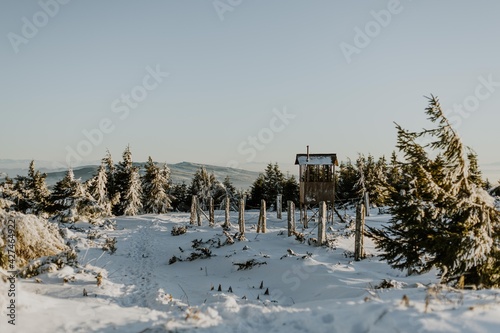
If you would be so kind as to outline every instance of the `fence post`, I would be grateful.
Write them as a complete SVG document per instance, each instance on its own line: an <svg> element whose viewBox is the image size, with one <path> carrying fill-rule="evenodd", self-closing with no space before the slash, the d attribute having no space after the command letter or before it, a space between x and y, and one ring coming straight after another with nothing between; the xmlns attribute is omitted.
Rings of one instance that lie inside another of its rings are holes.
<svg viewBox="0 0 500 333"><path fill-rule="evenodd" d="M266 219L267 221L266 212L266 201L263 199L261 199L260 213L257 228L257 233L262 232L262 233L266 233Z"/></svg>
<svg viewBox="0 0 500 333"><path fill-rule="evenodd" d="M354 252L355 261L358 261L365 257L364 250L363 238L364 234L365 216L365 207L363 203L358 203L356 210L356 214L355 237L355 254Z"/></svg>
<svg viewBox="0 0 500 333"><path fill-rule="evenodd" d="M288 235L289 237L292 236L295 231L295 206L293 202L294 201L287 201L287 210L288 230Z"/></svg>
<svg viewBox="0 0 500 333"><path fill-rule="evenodd" d="M277 197L276 201L277 219L282 219L282 194L278 194Z"/></svg>
<svg viewBox="0 0 500 333"><path fill-rule="evenodd" d="M210 197L209 200L209 226L213 227L215 223L214 212L214 201L213 197Z"/></svg>
<svg viewBox="0 0 500 333"><path fill-rule="evenodd" d="M370 216L370 213L369 209L370 205L369 198L369 193L367 192L365 192L364 204L365 206L365 216Z"/></svg>
<svg viewBox="0 0 500 333"><path fill-rule="evenodd" d="M201 209L199 205L199 199L196 195L196 208L197 222L198 226L202 226Z"/></svg>
<svg viewBox="0 0 500 333"><path fill-rule="evenodd" d="M245 196L243 196L239 201L239 215L238 219L239 227L239 231L241 235L244 235L245 231L245 215L244 217L245 211Z"/></svg>
<svg viewBox="0 0 500 333"><path fill-rule="evenodd" d="M225 221L223 226L225 229L231 227L230 220L230 200L229 196L226 196L225 205Z"/></svg>
<svg viewBox="0 0 500 333"><path fill-rule="evenodd" d="M190 216L190 224L193 225L195 224L196 218L197 207L196 204L197 200L197 196L195 195L194 195L192 197Z"/></svg>
<svg viewBox="0 0 500 333"><path fill-rule="evenodd" d="M326 204L323 200L319 205L319 211L318 232L318 246L323 246L326 242L326 221L327 215Z"/></svg>

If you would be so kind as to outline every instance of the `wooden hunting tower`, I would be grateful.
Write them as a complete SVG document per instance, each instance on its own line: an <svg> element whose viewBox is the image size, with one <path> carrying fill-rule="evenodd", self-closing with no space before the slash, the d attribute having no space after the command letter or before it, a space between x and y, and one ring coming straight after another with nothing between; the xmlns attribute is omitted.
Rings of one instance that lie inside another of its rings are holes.
<svg viewBox="0 0 500 333"><path fill-rule="evenodd" d="M308 225L307 210L319 204L320 202L325 201L328 207L329 213L328 221L333 221L333 216L335 196L335 166L339 166L336 154L332 153L328 154L309 154L309 146L307 146L307 154L297 154L296 157L295 165L299 165L300 202L301 221L306 229Z"/></svg>

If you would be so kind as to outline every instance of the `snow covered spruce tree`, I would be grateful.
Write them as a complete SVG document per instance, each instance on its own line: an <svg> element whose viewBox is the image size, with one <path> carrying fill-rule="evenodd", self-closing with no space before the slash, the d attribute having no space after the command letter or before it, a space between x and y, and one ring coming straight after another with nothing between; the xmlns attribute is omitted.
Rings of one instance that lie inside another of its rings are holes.
<svg viewBox="0 0 500 333"><path fill-rule="evenodd" d="M47 175L35 169L35 164L32 160L29 165L28 176L17 176L15 179L16 181L12 192L11 193L12 197L10 198L14 203L13 209L25 213L40 215L47 211L48 201L50 193L45 182Z"/></svg>
<svg viewBox="0 0 500 333"><path fill-rule="evenodd" d="M161 170L154 162L150 156L145 166L145 173L142 178L142 185L143 205L145 213L162 214L166 213L171 207L171 200L169 194L167 194L169 187L169 179L170 173L166 163Z"/></svg>
<svg viewBox="0 0 500 333"><path fill-rule="evenodd" d="M191 182L190 191L192 195L197 195L201 205L202 210L208 208L208 201L210 197L214 197L220 186L214 174L214 173L209 174L203 165L195 174Z"/></svg>
<svg viewBox="0 0 500 333"><path fill-rule="evenodd" d="M63 222L75 222L79 220L88 220L99 216L100 210L97 203L86 190L79 180L74 178L73 170L70 168L66 173L65 177L56 183L50 197L51 206L50 210L54 213L54 218Z"/></svg>
<svg viewBox="0 0 500 333"><path fill-rule="evenodd" d="M429 120L437 126L433 129L416 132L410 132L397 125L398 133L398 148L404 156L404 161L400 163L403 171L400 191L393 194L391 212L393 216L390 225L383 229L370 228L369 233L375 240L377 247L385 252L382 256L392 266L399 269L407 269L411 272L421 273L436 267L440 270L442 283L455 282L459 285L472 285L480 287L500 287L500 215L494 204L494 200L479 184L474 164L477 157L469 148L464 147L460 138L446 118L436 97L431 96L426 111ZM430 137L432 142L424 146L416 142L420 137Z"/></svg>
<svg viewBox="0 0 500 333"><path fill-rule="evenodd" d="M120 194L115 181L116 173L116 168L109 150L108 150L105 157L102 160L102 164L104 164L106 168L106 187L108 196L108 200L110 201L112 208L118 204L120 200Z"/></svg>
<svg viewBox="0 0 500 333"><path fill-rule="evenodd" d="M114 182L116 189L120 196L120 200L114 207L114 213L117 215L135 215L139 213L142 207L142 187L139 174L139 168L134 166L133 167L132 154L128 145L123 154L123 160L118 165L115 173Z"/></svg>
<svg viewBox="0 0 500 333"><path fill-rule="evenodd" d="M106 167L102 162L97 170L96 174L87 182L87 186L88 192L96 202L101 216L105 217L111 215L111 204L107 187L108 182L107 175Z"/></svg>

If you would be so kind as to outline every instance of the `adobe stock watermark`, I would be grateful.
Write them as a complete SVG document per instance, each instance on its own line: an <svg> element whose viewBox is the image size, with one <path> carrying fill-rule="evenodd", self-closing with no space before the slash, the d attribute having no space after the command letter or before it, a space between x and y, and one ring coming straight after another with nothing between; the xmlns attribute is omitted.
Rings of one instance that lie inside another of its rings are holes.
<svg viewBox="0 0 500 333"><path fill-rule="evenodd" d="M142 79L142 83L132 87L129 93L123 93L111 103L110 108L112 113L117 115L119 121L125 121L130 115L132 110L137 109L141 103L148 97L149 93L158 88L165 78L169 76L169 72L163 72L158 64L153 68L149 66L145 67L146 73ZM66 145L66 156L65 161L66 165L61 165L61 163L55 162L54 167L64 168L73 167L84 161L84 158L88 156L93 152L94 148L100 146L103 142L105 136L110 134L116 129L117 121L107 117L103 117L94 128L82 130L83 138L74 146Z"/></svg>
<svg viewBox="0 0 500 333"><path fill-rule="evenodd" d="M283 132L295 117L297 116L288 112L285 106L282 110L274 109L272 110L273 115L269 121L268 126L263 128L255 135L250 135L237 146L237 152L242 156L246 156L245 161L250 162L254 161L259 151L263 151L268 144L272 142L277 134ZM238 168L240 164L237 160L231 160L226 165L227 167L234 168Z"/></svg>
<svg viewBox="0 0 500 333"><path fill-rule="evenodd" d="M353 29L355 33L352 44L343 41L339 45L342 53L347 63L351 64L353 55L359 55L363 50L367 48L374 39L380 35L384 28L388 27L392 21L394 16L399 14L404 10L403 6L399 0L389 0L387 4L386 9L382 9L378 11L370 10L370 14L373 19L366 23L363 28L357 26Z"/></svg>
<svg viewBox="0 0 500 333"><path fill-rule="evenodd" d="M496 89L500 87L500 81L494 81L491 73L486 78L482 75L477 78L478 82L472 94L464 98L462 102L453 104L453 108L445 110L444 113L450 123L454 128L459 128L462 124L464 119L466 119L480 108L481 102L483 102L490 98L493 93L495 93Z"/></svg>
<svg viewBox="0 0 500 333"><path fill-rule="evenodd" d="M41 9L32 15L31 19L23 16L21 19L22 23L20 34L17 34L13 32L8 32L7 37L15 53L17 55L20 51L19 46L27 43L38 35L40 29L44 28L49 22L53 18L58 14L62 5L68 4L71 0L40 0L38 3Z"/></svg>
<svg viewBox="0 0 500 333"><path fill-rule="evenodd" d="M214 8L218 16L221 21L224 21L225 17L224 16L226 12L232 12L239 6L243 3L243 0L216 0L212 2Z"/></svg>

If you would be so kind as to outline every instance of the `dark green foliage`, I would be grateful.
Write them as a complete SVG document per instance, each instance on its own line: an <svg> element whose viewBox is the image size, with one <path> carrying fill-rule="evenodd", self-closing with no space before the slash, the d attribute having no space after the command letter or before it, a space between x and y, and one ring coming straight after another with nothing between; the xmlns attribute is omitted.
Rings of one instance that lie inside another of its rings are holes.
<svg viewBox="0 0 500 333"><path fill-rule="evenodd" d="M172 201L171 203L173 210L177 211L186 212L190 210L191 200L191 196L188 187L184 182L180 184L175 184L170 187L169 193L171 197Z"/></svg>
<svg viewBox="0 0 500 333"><path fill-rule="evenodd" d="M251 187L250 196L247 203L249 207L260 207L260 200L263 199L267 202L269 207L272 206L276 209L275 205L277 196L279 194L283 194L282 202L285 206L288 199L297 203L299 199L299 186L295 177L293 176L286 178L281 171L277 163L273 164L269 163L266 168L266 169L254 182Z"/></svg>
<svg viewBox="0 0 500 333"><path fill-rule="evenodd" d="M431 97L426 112L430 120L437 128L420 132L410 132L397 125L398 133L397 148L403 153L403 160L400 165L402 171L398 190L393 186L391 190L391 206L390 211L393 216L389 225L381 230L369 228L369 234L375 239L377 247L385 252L382 256L393 268L406 269L410 272L423 273L436 266L441 272L442 282L455 282L463 280L464 284L485 287L496 287L500 285L500 251L499 247L500 225L500 215L494 204L493 198L483 189L476 157L471 150L464 147L460 138L450 125L443 113L437 98ZM434 141L424 146L418 143L417 139L426 136Z"/></svg>

